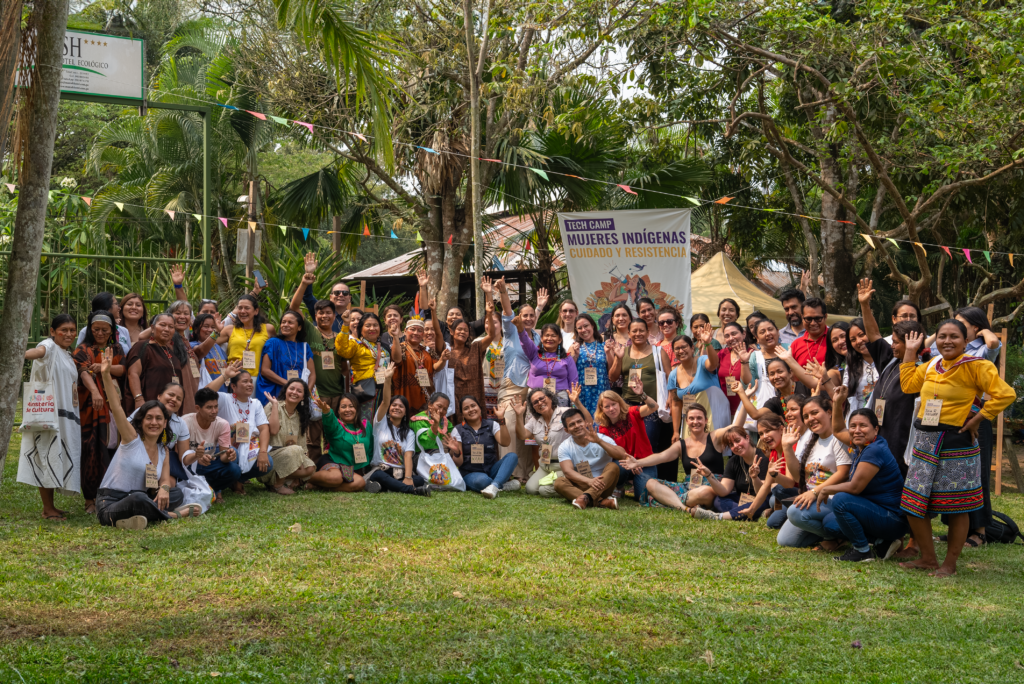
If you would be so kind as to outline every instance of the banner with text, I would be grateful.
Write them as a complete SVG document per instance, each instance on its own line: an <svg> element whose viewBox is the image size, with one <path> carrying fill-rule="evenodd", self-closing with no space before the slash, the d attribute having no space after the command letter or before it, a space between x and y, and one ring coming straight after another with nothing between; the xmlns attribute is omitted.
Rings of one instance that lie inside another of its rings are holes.
<svg viewBox="0 0 1024 684"><path fill-rule="evenodd" d="M61 84L61 92L143 100L143 58L144 44L141 39L68 30L65 34L62 59L63 66Z"/></svg>
<svg viewBox="0 0 1024 684"><path fill-rule="evenodd" d="M670 306L679 309L686 324L691 313L690 280L690 209L652 209L578 213L562 213L558 215L571 291L582 313L588 313L599 321L600 329L605 330L612 310L621 301L636 315L639 299L646 297L654 301L656 307Z"/></svg>

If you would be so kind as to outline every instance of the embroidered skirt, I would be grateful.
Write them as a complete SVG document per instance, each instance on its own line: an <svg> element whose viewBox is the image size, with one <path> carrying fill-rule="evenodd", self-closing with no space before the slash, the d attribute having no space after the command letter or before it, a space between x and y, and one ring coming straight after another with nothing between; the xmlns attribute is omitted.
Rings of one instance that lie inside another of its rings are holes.
<svg viewBox="0 0 1024 684"><path fill-rule="evenodd" d="M912 457L902 494L901 507L907 514L920 518L926 517L930 514L950 514L967 513L982 508L983 504L979 443L968 434L952 430L930 432L918 429L913 447Z"/></svg>

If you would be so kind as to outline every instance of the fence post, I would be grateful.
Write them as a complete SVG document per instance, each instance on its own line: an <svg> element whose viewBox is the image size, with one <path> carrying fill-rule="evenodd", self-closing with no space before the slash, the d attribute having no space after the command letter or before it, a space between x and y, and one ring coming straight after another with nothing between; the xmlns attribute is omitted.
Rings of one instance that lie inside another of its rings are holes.
<svg viewBox="0 0 1024 684"><path fill-rule="evenodd" d="M1004 447L1004 412L1001 412L997 418L995 471L995 496L1001 495L1002 475L1002 463ZM999 367L999 374L1001 379L1005 380L1008 330L1004 327L999 335L1002 344L1000 352ZM1008 454L1008 458L1016 458L1012 449ZM984 475L989 476L988 472Z"/></svg>

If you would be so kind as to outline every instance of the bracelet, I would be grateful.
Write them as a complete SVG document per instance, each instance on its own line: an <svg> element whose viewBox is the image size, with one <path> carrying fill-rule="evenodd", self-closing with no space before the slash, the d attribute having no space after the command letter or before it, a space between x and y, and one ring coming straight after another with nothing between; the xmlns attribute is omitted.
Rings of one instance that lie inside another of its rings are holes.
<svg viewBox="0 0 1024 684"><path fill-rule="evenodd" d="M183 289L183 285L179 284L175 284L174 287L176 289Z"/></svg>
<svg viewBox="0 0 1024 684"><path fill-rule="evenodd" d="M169 485L163 484L165 485L160 485L159 489L165 491L169 493L169 492L171 488Z"/></svg>
<svg viewBox="0 0 1024 684"><path fill-rule="evenodd" d="M141 393L134 395L134 398L139 398L143 396Z"/></svg>

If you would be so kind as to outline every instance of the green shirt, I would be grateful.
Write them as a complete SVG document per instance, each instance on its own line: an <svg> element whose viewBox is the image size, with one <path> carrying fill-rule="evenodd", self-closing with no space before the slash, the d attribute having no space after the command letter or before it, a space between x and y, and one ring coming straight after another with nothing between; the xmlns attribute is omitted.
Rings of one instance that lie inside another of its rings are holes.
<svg viewBox="0 0 1024 684"><path fill-rule="evenodd" d="M321 396L334 397L344 394L344 373L347 368L347 361L336 354L333 336L325 342L324 338L315 324L307 320L305 326L307 342L312 350L316 377L315 385L318 392ZM330 350L334 359L334 370L324 370L322 352Z"/></svg>
<svg viewBox="0 0 1024 684"><path fill-rule="evenodd" d="M330 443L330 447L328 455L332 462L343 465L350 465L357 469L369 466L373 456L373 441L372 430L364 421L358 426L343 426L332 410L323 415L322 422L323 430ZM366 462L358 465L355 462L353 447L357 442L365 446Z"/></svg>
<svg viewBox="0 0 1024 684"><path fill-rule="evenodd" d="M431 431L431 425L426 412L415 415L410 421L410 425L416 437L416 441L417 445L421 451L436 451L441 449L437 435ZM447 434L451 435L454 425L446 416Z"/></svg>

